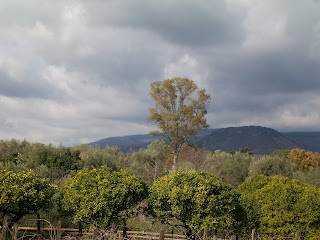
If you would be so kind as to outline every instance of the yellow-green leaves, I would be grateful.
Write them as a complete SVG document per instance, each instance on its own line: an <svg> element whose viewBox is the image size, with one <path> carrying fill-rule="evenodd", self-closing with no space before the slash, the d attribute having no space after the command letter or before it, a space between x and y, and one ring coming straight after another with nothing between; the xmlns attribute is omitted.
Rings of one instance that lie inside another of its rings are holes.
<svg viewBox="0 0 320 240"><path fill-rule="evenodd" d="M149 198L149 203L153 213L157 217L161 220L166 222L182 224L187 229L194 231L202 231L206 225L210 231L218 231L239 230L240 222L244 223L245 213L240 203L240 195L228 185L224 184L216 177L210 173L190 171L181 171L169 176L165 176L159 179L152 185Z"/></svg>
<svg viewBox="0 0 320 240"><path fill-rule="evenodd" d="M106 167L95 169L83 169L67 180L62 187L63 197L62 202L64 209L73 213L75 222L91 224L101 227L110 227L112 223L120 223L126 218L127 210L141 202L148 195L148 190L146 184L138 178L125 171L116 172Z"/></svg>
<svg viewBox="0 0 320 240"><path fill-rule="evenodd" d="M259 175L248 180L238 187L244 200L252 205L258 218L260 225L259 229L262 233L271 235L292 236L298 231L303 231L308 234L312 233L317 228L320 221L320 194L319 190L312 186L307 184L303 184L296 180L281 176L276 176L268 177L263 175Z"/></svg>
<svg viewBox="0 0 320 240"><path fill-rule="evenodd" d="M169 79L152 83L150 94L155 102L155 107L150 109L149 121L156 123L161 132L161 134L167 137L173 147L176 159L182 144L187 141L192 137L201 129L208 127L205 117L210 96L210 95L206 93L204 89L197 91L197 85L192 80L185 78L172 78L174 79Z"/></svg>
<svg viewBox="0 0 320 240"><path fill-rule="evenodd" d="M2 170L0 173L0 211L5 215L10 215L15 222L24 215L34 213L41 209L45 209L49 207L51 203L51 198L56 190L54 186L48 183L45 179L40 177L30 170L16 173L10 171Z"/></svg>

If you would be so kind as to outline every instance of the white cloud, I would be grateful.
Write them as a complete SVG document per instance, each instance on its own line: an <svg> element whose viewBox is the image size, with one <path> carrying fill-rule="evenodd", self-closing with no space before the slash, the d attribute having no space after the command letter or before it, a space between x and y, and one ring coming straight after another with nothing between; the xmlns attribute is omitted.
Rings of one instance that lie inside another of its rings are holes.
<svg viewBox="0 0 320 240"><path fill-rule="evenodd" d="M207 78L207 72L203 71L199 65L199 64L196 58L188 54L183 54L176 62L172 62L165 65L164 70L164 77L165 79L177 77L185 77L193 80L197 84L199 88L201 88L205 87Z"/></svg>

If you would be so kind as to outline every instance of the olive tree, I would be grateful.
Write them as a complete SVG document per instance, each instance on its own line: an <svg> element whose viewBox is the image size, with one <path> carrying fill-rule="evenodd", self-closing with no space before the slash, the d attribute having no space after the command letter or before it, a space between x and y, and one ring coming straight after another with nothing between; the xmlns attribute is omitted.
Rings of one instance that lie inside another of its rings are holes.
<svg viewBox="0 0 320 240"><path fill-rule="evenodd" d="M207 226L209 231L224 234L229 231L235 231L240 230L243 225L246 221L246 214L240 200L240 195L228 185L222 182L212 174L204 172L186 171L177 171L172 175L161 177L151 186L149 198L150 212L161 221L173 225L178 225L185 228L187 235L201 231Z"/></svg>
<svg viewBox="0 0 320 240"><path fill-rule="evenodd" d="M161 81L152 82L151 87L150 94L155 102L155 106L150 109L149 121L156 123L160 130L151 133L156 134L161 134L168 140L173 148L174 157L173 160L173 168L175 169L177 161L182 145L196 135L199 130L208 127L205 117L207 110L210 95L206 93L205 89L198 90L197 85L192 80L185 78L174 78Z"/></svg>
<svg viewBox="0 0 320 240"><path fill-rule="evenodd" d="M214 151L216 152L208 153L206 157L206 162L203 164L201 169L205 171L210 172L216 175L224 181L230 184L237 186L245 181L249 174L249 167L254 158L250 154L244 153L238 151L234 153L229 153L218 150Z"/></svg>
<svg viewBox="0 0 320 240"><path fill-rule="evenodd" d="M73 219L75 223L86 224L91 224L97 227L102 228L111 227L112 224L120 224L125 223L129 209L135 206L143 200L148 195L148 189L146 184L137 177L123 170L118 172L106 167L102 167L95 169L82 169L65 181L62 187L62 192L63 196L62 203L63 208L73 214Z"/></svg>
<svg viewBox="0 0 320 240"><path fill-rule="evenodd" d="M55 191L55 187L46 180L40 177L30 170L16 173L10 171L2 170L0 173L0 215L2 227L2 239L10 239L10 230L14 224L24 216L28 214L33 214L41 210L47 209L51 204L51 199Z"/></svg>

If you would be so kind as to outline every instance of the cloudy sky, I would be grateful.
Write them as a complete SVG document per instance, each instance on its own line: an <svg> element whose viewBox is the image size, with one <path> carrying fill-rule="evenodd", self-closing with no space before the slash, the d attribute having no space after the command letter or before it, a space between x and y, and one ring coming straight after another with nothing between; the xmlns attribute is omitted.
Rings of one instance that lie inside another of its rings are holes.
<svg viewBox="0 0 320 240"><path fill-rule="evenodd" d="M205 88L212 98L207 119L212 128L249 125L261 125L281 131L320 131L320 0L164 0L158 1L144 0L0 0L0 139L18 138L47 143L70 145L92 141L107 137L146 133L155 128L145 120L153 103L148 93L151 82L174 77L185 77L193 79L200 88Z"/></svg>

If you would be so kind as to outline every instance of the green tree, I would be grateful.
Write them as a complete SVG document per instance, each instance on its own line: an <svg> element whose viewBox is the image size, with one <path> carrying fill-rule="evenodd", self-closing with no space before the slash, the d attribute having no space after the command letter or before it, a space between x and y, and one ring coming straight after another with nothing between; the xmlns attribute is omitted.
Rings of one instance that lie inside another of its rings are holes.
<svg viewBox="0 0 320 240"><path fill-rule="evenodd" d="M258 229L260 233L271 236L279 235L282 236L293 236L298 231L311 235L317 230L320 222L320 194L319 190L312 186L307 184L304 184L296 180L281 176L270 176L259 175L249 179L238 187L243 199L252 206L257 217L259 224Z"/></svg>
<svg viewBox="0 0 320 240"><path fill-rule="evenodd" d="M82 169L67 180L62 187L62 195L63 193L62 205L65 210L73 213L75 223L92 224L97 227L104 228L110 227L112 223L117 225L124 223L129 213L129 209L135 206L147 197L148 191L147 185L143 181L131 174L125 171L116 172L106 167L101 167L101 168L89 170L90 169Z"/></svg>
<svg viewBox="0 0 320 240"><path fill-rule="evenodd" d="M176 172L172 175L159 178L151 187L149 198L149 204L152 214L162 221L171 225L180 225L186 229L187 235L202 231L207 226L210 231L219 233L222 235L229 231L236 231L242 228L246 222L246 215L243 207L240 201L240 195L233 189L229 185L225 184L212 174L204 172L185 171Z"/></svg>
<svg viewBox="0 0 320 240"><path fill-rule="evenodd" d="M72 147L73 151L79 151L80 153L80 157L79 168L81 169L85 167L90 168L98 168L102 166L106 166L111 168L114 170L119 170L124 168L127 164L127 160L125 156L126 155L122 153L118 147L109 147L101 148L97 146L92 146L88 144L83 144L78 146Z"/></svg>
<svg viewBox="0 0 320 240"><path fill-rule="evenodd" d="M294 165L288 158L276 155L274 156L268 155L260 157L258 160L252 162L250 165L249 170L249 176L252 177L261 174L268 176L276 175L280 175L290 177L292 177L296 168Z"/></svg>
<svg viewBox="0 0 320 240"><path fill-rule="evenodd" d="M206 157L206 161L203 165L201 169L205 171L213 173L223 180L223 181L233 185L237 186L245 181L249 174L249 167L254 158L248 153L243 153L238 151L234 153L229 153L218 150L213 153L209 153Z"/></svg>
<svg viewBox="0 0 320 240"><path fill-rule="evenodd" d="M40 210L47 209L51 204L51 199L55 191L55 187L47 182L45 179L40 177L30 170L16 173L10 171L2 170L0 173L0 214L2 225L2 239L10 239L10 230L15 223L24 216L28 214L33 214Z"/></svg>
<svg viewBox="0 0 320 240"><path fill-rule="evenodd" d="M131 156L132 160L130 165L128 167L128 171L132 172L137 175L140 175L144 179L150 183L154 182L158 177L164 174L164 162L167 157L169 151L169 147L164 140L156 140L148 145L147 149L143 149L137 152L132 153Z"/></svg>
<svg viewBox="0 0 320 240"><path fill-rule="evenodd" d="M13 140L0 140L0 163L1 163L4 169L6 165L15 164L19 163L18 162L17 159L19 155L22 150L28 143L29 142L17 140L15 139L11 139Z"/></svg>
<svg viewBox="0 0 320 240"><path fill-rule="evenodd" d="M175 169L180 150L182 145L196 135L199 130L208 127L205 117L210 96L210 95L206 93L205 89L198 90L197 85L191 80L184 78L174 78L161 81L153 82L151 86L150 96L155 100L155 107L150 109L149 121L156 123L160 131L152 132L155 134L161 134L168 139L173 149L174 154L173 163L173 168Z"/></svg>

